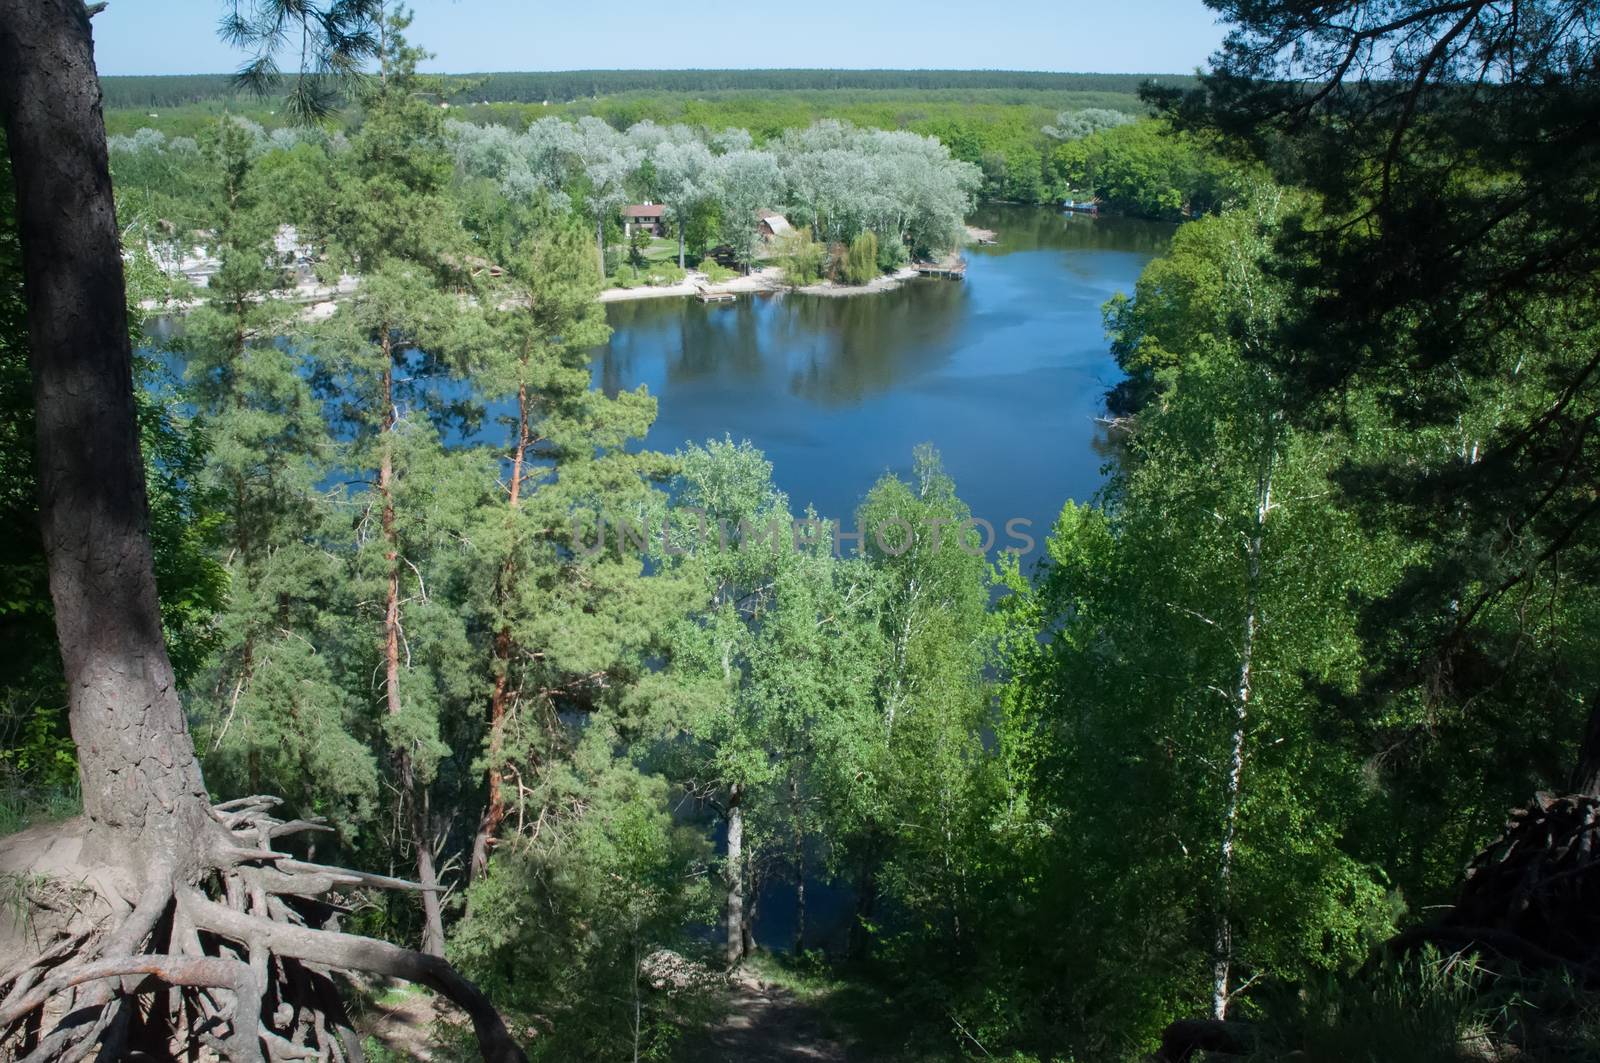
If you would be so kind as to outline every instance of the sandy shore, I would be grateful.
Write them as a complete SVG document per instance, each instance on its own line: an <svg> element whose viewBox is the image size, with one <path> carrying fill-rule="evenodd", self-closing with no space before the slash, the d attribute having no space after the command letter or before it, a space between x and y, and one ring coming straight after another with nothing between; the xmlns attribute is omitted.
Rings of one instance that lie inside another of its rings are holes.
<svg viewBox="0 0 1600 1063"><path fill-rule="evenodd" d="M326 285L311 281L303 281L280 293L278 297L290 302L305 304L300 316L305 320L316 321L331 317L336 307L336 301L354 292L359 284L359 278L343 274L335 285ZM199 306L203 301L199 296L189 299L145 300L140 303L140 309L156 313L178 315L185 314Z"/></svg>
<svg viewBox="0 0 1600 1063"><path fill-rule="evenodd" d="M914 268L906 267L893 274L882 276L865 285L854 286L827 281L794 288L784 282L782 271L779 267L765 267L745 276L740 276L712 285L704 273L692 270L684 282L666 286L605 289L599 296L600 302L615 302L657 298L689 297L703 293L711 295L732 295L788 292L833 297L845 297L893 290L918 275Z"/></svg>
<svg viewBox="0 0 1600 1063"><path fill-rule="evenodd" d="M794 288L785 283L780 267L770 266L713 284L704 272L691 270L684 281L673 285L604 289L597 298L604 303L663 298L687 298L703 293L714 295L739 295L790 292L828 297L846 297L892 291L918 276L916 268L906 267L892 274L881 276L865 285L849 285L826 281ZM333 287L305 280L282 294L281 298L304 305L299 317L307 321L321 321L333 316L339 300L354 292L359 285L359 278L345 275ZM182 315L200 305L200 298L177 300L144 300L140 308L154 313Z"/></svg>

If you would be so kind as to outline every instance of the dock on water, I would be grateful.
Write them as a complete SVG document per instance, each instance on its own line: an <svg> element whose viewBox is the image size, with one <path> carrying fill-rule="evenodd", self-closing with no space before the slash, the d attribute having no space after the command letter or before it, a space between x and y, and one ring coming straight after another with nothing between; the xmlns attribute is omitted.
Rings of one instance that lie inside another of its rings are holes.
<svg viewBox="0 0 1600 1063"><path fill-rule="evenodd" d="M954 262L934 263L917 263L914 268L922 276L946 278L952 280L963 280L966 272L966 263L963 259Z"/></svg>
<svg viewBox="0 0 1600 1063"><path fill-rule="evenodd" d="M736 294L728 291L713 291L702 287L697 291L696 296L701 303L709 303L732 302L736 300Z"/></svg>

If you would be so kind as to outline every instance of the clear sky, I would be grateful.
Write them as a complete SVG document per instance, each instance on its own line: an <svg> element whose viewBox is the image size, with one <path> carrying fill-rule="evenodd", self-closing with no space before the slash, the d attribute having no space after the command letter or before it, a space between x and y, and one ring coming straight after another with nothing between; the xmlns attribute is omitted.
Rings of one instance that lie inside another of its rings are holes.
<svg viewBox="0 0 1600 1063"><path fill-rule="evenodd" d="M724 0L702 0L689 4L619 0L414 0L416 19L409 36L438 56L426 69L449 73L606 68L949 68L1186 74L1201 64L1219 43L1223 32L1201 0L866 0L813 0L797 4ZM93 21L98 67L104 75L232 72L242 59L219 41L214 30L227 0L113 0Z"/></svg>

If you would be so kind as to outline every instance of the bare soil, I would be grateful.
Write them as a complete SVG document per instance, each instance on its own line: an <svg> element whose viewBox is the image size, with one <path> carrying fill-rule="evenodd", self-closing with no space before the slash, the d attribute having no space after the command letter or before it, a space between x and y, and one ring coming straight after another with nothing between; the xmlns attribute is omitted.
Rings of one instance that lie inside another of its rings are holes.
<svg viewBox="0 0 1600 1063"><path fill-rule="evenodd" d="M849 1063L851 1056L832 1033L821 1010L781 987L768 985L748 973L740 973L730 986L729 1011L722 1021L687 1047L682 1059L708 1063Z"/></svg>

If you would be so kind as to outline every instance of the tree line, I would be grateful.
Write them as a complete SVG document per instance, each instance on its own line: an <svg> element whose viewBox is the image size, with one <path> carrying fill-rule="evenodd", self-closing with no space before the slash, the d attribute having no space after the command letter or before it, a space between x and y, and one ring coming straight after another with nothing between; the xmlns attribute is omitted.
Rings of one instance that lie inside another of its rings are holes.
<svg viewBox="0 0 1600 1063"><path fill-rule="evenodd" d="M846 90L962 90L984 89L1102 93L1134 96L1143 82L1152 78L1179 88L1192 86L1193 78L1181 75L1111 74L965 70L913 70L740 69L734 70L610 70L484 73L446 77L447 85L464 87L473 97L487 101L532 103L561 102L626 93L778 92ZM189 75L106 75L99 79L107 108L161 108L241 98L245 91L233 74L193 74Z"/></svg>

